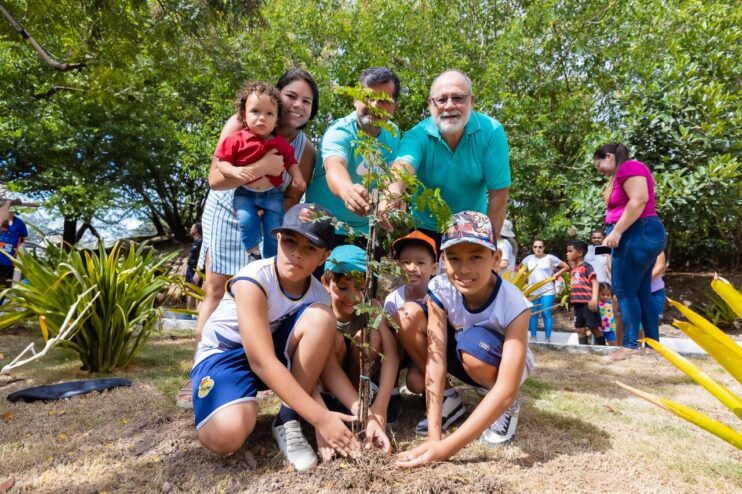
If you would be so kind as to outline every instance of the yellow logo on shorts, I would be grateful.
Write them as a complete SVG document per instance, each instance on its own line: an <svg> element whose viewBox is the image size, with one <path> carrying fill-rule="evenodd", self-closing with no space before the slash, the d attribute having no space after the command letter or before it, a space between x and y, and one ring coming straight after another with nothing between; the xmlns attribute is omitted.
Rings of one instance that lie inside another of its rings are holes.
<svg viewBox="0 0 742 494"><path fill-rule="evenodd" d="M205 376L201 381L198 388L198 398L205 398L209 393L214 386L214 381L209 376Z"/></svg>

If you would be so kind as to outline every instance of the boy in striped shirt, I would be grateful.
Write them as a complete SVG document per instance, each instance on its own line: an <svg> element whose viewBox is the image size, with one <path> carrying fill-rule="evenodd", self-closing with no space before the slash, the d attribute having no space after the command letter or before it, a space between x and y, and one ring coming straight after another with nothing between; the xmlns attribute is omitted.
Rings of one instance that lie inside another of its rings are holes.
<svg viewBox="0 0 742 494"><path fill-rule="evenodd" d="M570 302L574 309L574 322L580 344L588 344L587 330L592 333L595 343L599 345L606 345L606 340L600 329L600 316L598 312L598 303L599 285L596 274L592 266L584 260L587 250L587 244L583 241L574 239L568 242L566 257L571 268L570 279Z"/></svg>

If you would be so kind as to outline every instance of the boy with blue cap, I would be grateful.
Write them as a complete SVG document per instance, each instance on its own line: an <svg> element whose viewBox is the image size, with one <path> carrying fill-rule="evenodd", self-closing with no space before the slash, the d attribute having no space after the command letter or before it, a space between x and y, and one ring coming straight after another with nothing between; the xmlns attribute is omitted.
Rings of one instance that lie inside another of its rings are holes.
<svg viewBox="0 0 742 494"><path fill-rule="evenodd" d="M328 294L311 272L327 259L334 232L331 211L314 204L297 204L286 212L282 224L271 232L277 236L278 251L276 256L251 263L239 271L228 283L225 296L207 321L196 354L191 379L194 384L193 401L198 439L208 449L220 455L236 452L255 428L258 411L256 397L259 390L271 389L283 401L272 427L273 435L282 453L298 471L316 466L317 456L303 435L299 418L303 418L315 428L318 446L322 452L333 451L345 456L358 454L360 446L345 423L354 421L355 417L328 411L317 389L320 379L329 390L341 396L344 404L350 409L357 408L357 397L348 381L328 366L335 339L335 321ZM383 426L371 418L366 432L367 440L390 450Z"/></svg>
<svg viewBox="0 0 742 494"><path fill-rule="evenodd" d="M513 441L520 407L517 397L520 386L533 369L533 357L528 348L527 338L531 304L515 286L501 278L492 268L499 264L500 257L490 221L486 215L470 210L455 214L451 225L442 236L441 248L446 272L432 279L428 287L428 324L408 329L416 332L417 345L406 345L405 349L418 367L425 369L427 402L428 442L400 455L396 464L403 467L413 467L448 459L476 438L483 444L495 446ZM443 396L447 373L470 385L487 391L482 400L467 419L456 431L445 438L441 438L441 419ZM401 341L413 341L407 337Z"/></svg>
<svg viewBox="0 0 742 494"><path fill-rule="evenodd" d="M354 245L342 245L333 249L325 264L325 271L322 277L323 284L330 294L332 310L336 317L335 355L342 371L350 380L357 390L361 376L360 366L361 329L369 324L369 313L356 313L356 306L363 301L364 292L363 287L367 268L365 251ZM379 371L378 389L374 400L369 409L369 416L373 415L380 424L386 424L392 391L396 384L399 361L396 341L385 320L382 320L378 329L372 331L370 338L369 358L372 366L372 375ZM400 404L398 399L395 406Z"/></svg>

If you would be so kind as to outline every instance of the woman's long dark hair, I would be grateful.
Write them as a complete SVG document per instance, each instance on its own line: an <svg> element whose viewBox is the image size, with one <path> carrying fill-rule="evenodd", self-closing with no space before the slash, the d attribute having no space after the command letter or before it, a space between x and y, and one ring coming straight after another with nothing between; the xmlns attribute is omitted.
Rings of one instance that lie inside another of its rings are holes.
<svg viewBox="0 0 742 494"><path fill-rule="evenodd" d="M609 143L601 146L596 149L593 156L593 159L602 159L606 158L607 154L612 154L615 156L616 166L618 167L624 162L629 160L629 150L623 143Z"/></svg>
<svg viewBox="0 0 742 494"><path fill-rule="evenodd" d="M319 91L316 82L308 72L299 68L292 68L285 72L279 79L276 84L276 87L279 91L289 84L297 80L302 80L309 85L313 95L312 105L309 120L310 121L314 118L318 111L319 99ZM301 130L306 127L307 123L297 129Z"/></svg>
<svg viewBox="0 0 742 494"><path fill-rule="evenodd" d="M609 143L601 146L596 149L593 155L593 159L605 159L608 154L613 154L615 159L616 169L623 163L629 160L629 150L623 143ZM606 187L603 192L603 196L606 203L607 204L610 198L613 188L615 172L611 177Z"/></svg>

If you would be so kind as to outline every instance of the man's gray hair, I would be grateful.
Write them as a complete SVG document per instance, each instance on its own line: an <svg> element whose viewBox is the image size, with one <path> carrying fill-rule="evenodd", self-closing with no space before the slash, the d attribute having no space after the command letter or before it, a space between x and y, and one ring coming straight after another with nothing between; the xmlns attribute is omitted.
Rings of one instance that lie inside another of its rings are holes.
<svg viewBox="0 0 742 494"><path fill-rule="evenodd" d="M472 94L472 81L467 75L460 71L456 69L447 69L436 77L431 84L430 89L430 97L433 97L432 90L436 83L444 76L448 74L453 73L458 74L465 82L467 86L469 93Z"/></svg>

